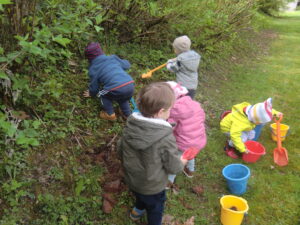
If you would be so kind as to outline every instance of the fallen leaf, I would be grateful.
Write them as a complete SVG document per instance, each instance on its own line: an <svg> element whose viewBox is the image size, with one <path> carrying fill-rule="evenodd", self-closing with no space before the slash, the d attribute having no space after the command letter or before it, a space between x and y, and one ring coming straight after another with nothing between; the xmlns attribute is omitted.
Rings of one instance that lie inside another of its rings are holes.
<svg viewBox="0 0 300 225"><path fill-rule="evenodd" d="M120 188L120 184L121 184L120 180L116 180L105 184L103 188L106 192L118 192Z"/></svg>
<svg viewBox="0 0 300 225"><path fill-rule="evenodd" d="M168 214L167 214L165 215L164 215L162 220L162 224L167 225L171 225L172 223L172 219L173 221L174 217Z"/></svg>
<svg viewBox="0 0 300 225"><path fill-rule="evenodd" d="M28 118L31 117L27 114L25 113L27 112L22 111L17 111L13 113L13 115L15 118L23 120Z"/></svg>
<svg viewBox="0 0 300 225"><path fill-rule="evenodd" d="M196 187L192 187L192 191L196 194L198 195L202 195L204 191L203 187L199 186L194 186Z"/></svg>
<svg viewBox="0 0 300 225"><path fill-rule="evenodd" d="M194 225L194 216L193 216L185 222L184 223L183 225Z"/></svg>
<svg viewBox="0 0 300 225"><path fill-rule="evenodd" d="M186 203L184 199L183 198L179 198L180 201L185 208L190 210L195 209L193 207Z"/></svg>
<svg viewBox="0 0 300 225"><path fill-rule="evenodd" d="M113 207L117 202L114 198L111 193L104 193L102 196L104 199L110 202Z"/></svg>
<svg viewBox="0 0 300 225"><path fill-rule="evenodd" d="M110 202L105 199L104 198L102 208L103 212L107 214L111 213L113 208Z"/></svg>
<svg viewBox="0 0 300 225"><path fill-rule="evenodd" d="M71 66L78 66L78 65L75 61L71 60L68 60L68 64Z"/></svg>

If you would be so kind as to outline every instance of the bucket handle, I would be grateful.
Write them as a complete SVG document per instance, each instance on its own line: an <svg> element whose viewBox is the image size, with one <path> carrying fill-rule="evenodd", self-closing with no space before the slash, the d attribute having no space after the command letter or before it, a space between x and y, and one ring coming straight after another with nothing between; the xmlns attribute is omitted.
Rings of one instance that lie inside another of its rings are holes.
<svg viewBox="0 0 300 225"><path fill-rule="evenodd" d="M283 115L281 115L278 120L275 118L275 117L274 115L273 119L275 122L276 124L277 122L278 121L280 124L283 118Z"/></svg>

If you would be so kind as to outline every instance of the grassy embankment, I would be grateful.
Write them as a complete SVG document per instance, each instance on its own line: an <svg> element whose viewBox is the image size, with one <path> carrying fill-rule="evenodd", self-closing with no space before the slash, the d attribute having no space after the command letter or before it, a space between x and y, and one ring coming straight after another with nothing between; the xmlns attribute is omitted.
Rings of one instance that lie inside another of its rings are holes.
<svg viewBox="0 0 300 225"><path fill-rule="evenodd" d="M267 154L254 164L247 164L251 171L251 176L248 183L248 190L242 197L247 200L250 208L249 213L242 224L253 225L294 225L299 223L300 181L299 173L300 169L299 156L300 142L298 136L300 132L299 123L299 105L300 98L298 91L300 87L300 44L300 12L286 14L279 18L271 19L265 36L260 38L262 43L254 59L250 58L241 64L232 66L228 75L219 75L219 81L214 78L204 77L203 82L200 86L203 90L198 97L208 111L209 137L207 146L200 154L197 159L197 173L193 179L189 179L182 175L178 176L176 182L181 189L178 195L169 191L165 213L174 216L177 220L185 221L192 216L195 216L195 224L219 224L220 212L219 200L222 195L229 194L225 181L221 174L222 168L231 163L243 163L243 160L234 160L225 156L222 150L225 138L219 131L218 118L220 112L229 108L234 104L246 101L254 103L263 101L269 97L273 97L273 104L274 108L284 113L283 123L290 125L290 133L283 145L288 151L290 160L287 167L278 167L273 161L273 150L277 144L271 140L269 125L265 126L259 140L265 146ZM191 188L200 184L204 190L203 195L197 196L191 192ZM118 223L125 210L115 210L113 214L117 216L112 221ZM266 38L272 41L269 50L265 45ZM125 224L132 224L126 219L122 218Z"/></svg>

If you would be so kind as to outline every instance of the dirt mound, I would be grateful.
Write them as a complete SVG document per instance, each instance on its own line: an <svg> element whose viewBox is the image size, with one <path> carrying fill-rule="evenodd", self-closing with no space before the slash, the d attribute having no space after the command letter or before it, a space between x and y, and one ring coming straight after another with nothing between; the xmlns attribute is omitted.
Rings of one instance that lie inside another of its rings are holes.
<svg viewBox="0 0 300 225"><path fill-rule="evenodd" d="M103 201L103 205L102 209L104 213L111 213L114 207L117 203L118 196L124 191L126 190L126 186L123 180L123 172L121 164L116 151L116 144L117 134L115 136L106 140L107 144L97 147L93 149L93 153L88 153L92 160L96 164L101 164L102 167L106 169L106 171L101 179L101 185L103 189L103 195L102 193Z"/></svg>

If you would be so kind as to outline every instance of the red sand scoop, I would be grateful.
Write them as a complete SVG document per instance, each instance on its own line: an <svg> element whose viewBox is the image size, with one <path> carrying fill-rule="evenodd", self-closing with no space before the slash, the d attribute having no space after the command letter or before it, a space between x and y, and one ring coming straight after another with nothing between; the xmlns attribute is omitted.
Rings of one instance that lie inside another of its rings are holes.
<svg viewBox="0 0 300 225"><path fill-rule="evenodd" d="M280 166L286 166L288 163L288 153L286 149L282 147L281 142L280 125L280 123L283 117L282 116L277 120L274 116L274 121L276 122L277 132L277 148L275 148L273 152L274 160L275 163Z"/></svg>
<svg viewBox="0 0 300 225"><path fill-rule="evenodd" d="M182 157L184 159L190 160L196 157L196 156L200 151L201 150L194 147L189 147L191 148L186 149L183 154Z"/></svg>

